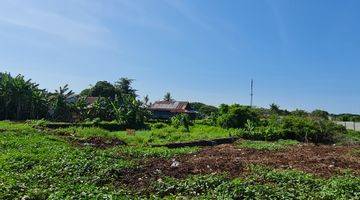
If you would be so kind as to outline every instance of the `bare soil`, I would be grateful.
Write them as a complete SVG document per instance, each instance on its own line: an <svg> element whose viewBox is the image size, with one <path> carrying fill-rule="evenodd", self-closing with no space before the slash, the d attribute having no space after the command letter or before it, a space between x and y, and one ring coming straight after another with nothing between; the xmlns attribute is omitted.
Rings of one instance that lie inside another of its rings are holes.
<svg viewBox="0 0 360 200"><path fill-rule="evenodd" d="M343 170L351 170L356 174L360 175L360 159L359 155L351 153L356 149L360 149L360 146L336 146L326 145L300 144L284 150L275 151L248 149L250 148L239 148L232 144L219 145L219 146L203 148L201 151L193 154L179 156L172 159L165 159L155 158L144 161L139 167L111 171L108 175L121 184L131 185L137 188L145 188L153 181L160 180L163 176L168 176L176 178L184 178L189 175L200 174L213 174L226 172L232 177L237 177L247 175L247 166L253 163L278 169L295 169L316 175L317 176L327 178L339 173Z"/></svg>
<svg viewBox="0 0 360 200"><path fill-rule="evenodd" d="M89 146L99 148L107 148L121 145L125 145L127 144L123 141L116 138L112 138L96 137L89 137L91 138L81 139L73 139L71 142L73 145L81 147Z"/></svg>

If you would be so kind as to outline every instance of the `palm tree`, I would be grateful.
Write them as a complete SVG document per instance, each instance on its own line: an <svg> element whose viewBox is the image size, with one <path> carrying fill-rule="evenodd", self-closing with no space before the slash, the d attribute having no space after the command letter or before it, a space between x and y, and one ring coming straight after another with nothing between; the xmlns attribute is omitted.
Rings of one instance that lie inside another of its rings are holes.
<svg viewBox="0 0 360 200"><path fill-rule="evenodd" d="M120 94L121 95L130 95L136 97L136 90L132 88L131 84L133 83L134 79L124 78L120 78L114 85L117 90Z"/></svg>
<svg viewBox="0 0 360 200"><path fill-rule="evenodd" d="M167 92L164 96L164 101L173 101L172 97L171 96L170 92Z"/></svg>
<svg viewBox="0 0 360 200"><path fill-rule="evenodd" d="M150 96L146 95L143 100L143 104L146 106L148 106L149 101L149 97Z"/></svg>
<svg viewBox="0 0 360 200"><path fill-rule="evenodd" d="M57 120L63 121L67 121L70 119L71 115L71 106L67 101L67 100L70 96L74 94L72 90L69 91L68 84L67 84L63 86L65 87L60 87L59 90L55 90L55 95L54 93L52 97L53 107L53 112L54 110L53 117Z"/></svg>
<svg viewBox="0 0 360 200"><path fill-rule="evenodd" d="M280 108L277 104L273 103L271 104L270 105L270 109L271 113L276 114L280 114Z"/></svg>

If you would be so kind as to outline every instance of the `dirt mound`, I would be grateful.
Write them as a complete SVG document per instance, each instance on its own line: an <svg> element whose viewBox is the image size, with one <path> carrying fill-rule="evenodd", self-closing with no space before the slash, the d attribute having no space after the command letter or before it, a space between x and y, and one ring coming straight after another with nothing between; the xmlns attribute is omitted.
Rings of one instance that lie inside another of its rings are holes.
<svg viewBox="0 0 360 200"><path fill-rule="evenodd" d="M74 139L71 141L74 145L82 147L89 146L99 148L105 148L117 146L121 145L125 145L127 144L123 141L116 138L112 138L94 137L89 137L91 138L81 139Z"/></svg>
<svg viewBox="0 0 360 200"><path fill-rule="evenodd" d="M252 164L257 164L282 169L295 169L314 174L323 177L329 177L340 172L341 170L350 169L356 173L360 174L360 160L358 156L350 153L352 150L360 148L359 146L335 146L304 144L295 146L289 149L278 151L257 150L246 148L237 148L233 145L227 144L214 147L205 148L197 153L175 157L174 159L151 159L144 161L140 167L127 169L115 170L109 172L108 176L123 184L131 185L137 188L144 188L153 181L158 180L165 176L177 178L183 178L193 174L204 174L221 173L226 172L232 177L242 176L246 174L246 166Z"/></svg>
<svg viewBox="0 0 360 200"><path fill-rule="evenodd" d="M257 164L274 167L274 168L289 169L295 169L317 175L323 177L329 177L340 172L342 170L351 169L356 173L360 173L360 158L350 154L350 152L357 148L358 150L360 146L336 146L324 145L302 144L285 150L277 151L267 151L244 148L238 149L231 145L225 145L210 149L205 149L198 154L199 157L211 157L218 156L235 157L239 158L244 165Z"/></svg>

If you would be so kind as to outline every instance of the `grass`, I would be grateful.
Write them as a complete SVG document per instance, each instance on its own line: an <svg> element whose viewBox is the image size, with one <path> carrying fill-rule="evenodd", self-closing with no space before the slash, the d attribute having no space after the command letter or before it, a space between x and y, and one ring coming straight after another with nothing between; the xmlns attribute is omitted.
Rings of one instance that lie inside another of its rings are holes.
<svg viewBox="0 0 360 200"><path fill-rule="evenodd" d="M106 178L115 170L138 167L142 160L153 158L162 158L171 159L172 157L197 151L200 148L183 148L171 149L163 147L150 148L149 144L155 143L159 144L171 142L218 138L231 136L237 130L229 130L201 125L196 125L188 132L170 127L146 131L137 131L135 135L128 135L124 132L111 132L96 128L74 128L58 129L51 133L38 130L33 128L29 125L20 123L0 122L0 199L138 199L157 199L161 198L174 199L360 199L360 177L349 174L339 175L326 180L302 172L291 170L281 171L259 166L250 166L246 176L234 178L230 178L225 174L198 175L180 179L165 177L152 183L146 192L140 193ZM70 132L71 137L86 138L95 136L102 137L115 137L125 140L129 145L103 149L88 147L80 148L72 145L56 133ZM290 140L281 140L274 142L252 141L243 141L237 144L239 147L266 150L276 150L286 148L298 142Z"/></svg>
<svg viewBox="0 0 360 200"><path fill-rule="evenodd" d="M236 145L239 147L246 148L250 148L260 150L278 150L285 149L293 145L295 145L299 143L298 141L292 140L280 140L272 142L268 141L259 141L243 140Z"/></svg>
<svg viewBox="0 0 360 200"><path fill-rule="evenodd" d="M339 176L331 178L328 180L321 179L305 173L293 170L287 170L283 171L275 170L258 166L249 167L251 172L248 176L241 178L230 179L226 174L222 175L201 175L191 176L186 179L180 180L172 178L167 178L162 181L155 184L152 189L155 194L161 197L172 199L226 199L358 199L360 196L360 178L350 175Z"/></svg>
<svg viewBox="0 0 360 200"><path fill-rule="evenodd" d="M347 130L347 132L346 134L336 135L337 144L341 145L354 144L360 144L360 133L359 131Z"/></svg>
<svg viewBox="0 0 360 200"><path fill-rule="evenodd" d="M2 131L0 135L0 199L19 199L28 196L34 199L65 199L69 198L80 199L106 199L112 196L124 197L129 193L128 189L119 187L112 184L104 184L103 181L113 169L131 168L138 165L139 160L148 157L170 157L181 154L193 152L198 148L192 148L170 149L164 147L154 148L138 146L118 147L103 150L90 147L80 148L71 145L63 139L51 134L39 131L25 124L18 124L6 122L0 122L0 128ZM97 132L97 129L91 130L83 129L79 135L87 136L91 136L93 132Z"/></svg>
<svg viewBox="0 0 360 200"><path fill-rule="evenodd" d="M162 144L174 142L181 142L199 140L207 140L211 139L222 138L231 136L236 135L236 129L229 129L229 130L218 127L209 126L203 125L196 125L191 127L189 132L187 132L181 128L176 128L169 126L159 129L148 130L138 131L133 135L128 135L126 131L122 131L112 132L108 131L98 128L81 128L75 127L59 129L57 131L61 132L65 132L73 134L78 137L88 138L93 136L110 137L116 137L124 141L130 145L139 145L146 146L152 144Z"/></svg>

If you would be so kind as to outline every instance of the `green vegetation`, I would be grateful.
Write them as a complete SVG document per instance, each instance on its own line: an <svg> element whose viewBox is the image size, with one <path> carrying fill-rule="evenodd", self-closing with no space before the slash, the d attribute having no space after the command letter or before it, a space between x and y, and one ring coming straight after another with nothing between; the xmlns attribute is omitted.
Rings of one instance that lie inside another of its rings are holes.
<svg viewBox="0 0 360 200"><path fill-rule="evenodd" d="M299 143L299 142L292 140L279 140L274 142L262 141L256 141L244 140L246 141L241 141L238 145L238 147L247 148L251 148L259 150L278 150L285 149L293 145L295 145Z"/></svg>
<svg viewBox="0 0 360 200"><path fill-rule="evenodd" d="M131 86L133 79L123 78L114 83L99 81L93 86L84 90L77 96L65 85L52 93L45 90L39 89L38 85L20 75L14 77L7 73L0 73L0 120L13 120L18 122L0 121L0 199L116 199L157 198L244 199L360 199L359 177L349 174L323 179L297 171L280 171L257 166L250 167L245 177L231 177L227 175L198 175L180 179L166 177L156 180L151 179L147 191L143 188L140 192L124 179L127 173L133 171L145 175L142 170L145 164L154 162L165 163L171 159L182 159L181 155L199 152L199 147L170 148L153 146L172 143L235 137L249 139L235 144L240 148L251 148L255 150L283 150L300 142L351 144L360 144L360 132L350 131L328 119L335 116L319 109L309 113L303 110L288 111L280 109L279 105L273 104L268 108L254 108L237 104L229 105L222 104L219 108L201 103L190 104L199 114L197 120L192 120L187 114L179 114L166 121L154 122L150 120L151 114L148 109L149 97L145 96L143 101L139 100L135 89ZM341 115L334 118L345 120L350 117L356 122L356 115ZM347 154L352 160L359 155L359 151L355 149ZM157 173L159 169L155 166L147 175ZM169 92L164 96L164 100L173 100ZM144 177L136 177L137 182L141 182ZM88 102L90 95L92 103ZM196 155L182 157L196 157ZM226 145L220 147L230 147Z"/></svg>
<svg viewBox="0 0 360 200"><path fill-rule="evenodd" d="M334 142L335 138L334 136L338 134L342 134L346 133L345 127L336 124L331 121L317 118L302 117L294 116L283 116L281 117L274 115L266 119L262 120L259 126L255 124L250 121L247 122L244 131L241 132L240 136L247 139L262 140L271 140L286 139L290 139L308 142L306 141L317 142Z"/></svg>
<svg viewBox="0 0 360 200"><path fill-rule="evenodd" d="M347 174L326 179L318 178L312 175L296 171L282 171L256 166L250 166L246 176L231 178L226 175L202 175L190 176L184 179L178 179L167 177L153 181L148 188L139 193L130 185L119 184L118 179L111 178L116 173L122 170L129 169L137 170L142 161L149 159L170 159L178 155L193 153L200 149L196 147L171 149L164 147L152 147L148 144L159 144L171 142L218 138L238 134L239 129L225 129L213 126L199 125L191 126L188 132L182 128L177 129L170 125L162 124L162 128L135 132L135 134L130 134L125 131L110 132L103 129L91 127L73 127L42 131L31 127L34 122L27 124L6 122L2 121L0 125L0 199L19 199L23 198L36 199L98 199L171 198L224 199L287 199L291 198L306 199L356 199L360 196L359 177ZM252 141L243 141L238 144L239 147L252 148L262 150L277 150L284 149L299 142L290 140L280 140L276 142ZM80 146L76 143L71 143L76 139L95 138L118 138L128 143L128 145L115 146L104 149L88 146ZM45 122L37 121L38 125ZM357 151L351 152L357 155Z"/></svg>
<svg viewBox="0 0 360 200"><path fill-rule="evenodd" d="M117 196L125 198L131 191L126 188L118 187L112 184L104 183L105 179L112 170L116 169L131 168L136 166L140 159L151 157L156 157L169 158L181 154L191 153L198 150L198 148L188 148L170 149L163 147L154 148L139 146L120 146L109 148L104 150L90 147L77 147L68 142L65 137L58 133L76 130L74 136L69 137L83 138L96 136L107 137L112 137L111 132L95 128L76 128L60 129L51 134L39 131L26 124L4 122L0 122L0 127L2 131L0 135L0 199L12 199L21 198L27 196L32 199L44 199L89 198L103 198L107 199L111 196Z"/></svg>
<svg viewBox="0 0 360 200"><path fill-rule="evenodd" d="M154 187L157 195L171 199L179 198L188 199L192 198L201 199L345 199L358 199L360 196L360 178L349 175L334 177L328 180L320 179L308 174L292 170L282 171L274 170L262 167L253 166L250 173L247 177L231 179L224 175L211 175L191 176L184 180L179 180L171 178L164 179L162 182L158 182Z"/></svg>
<svg viewBox="0 0 360 200"><path fill-rule="evenodd" d="M212 139L228 137L232 135L236 135L238 130L234 129L223 129L219 127L214 127L202 125L196 125L190 127L189 132L181 127L180 128L176 128L172 126L167 126L163 128L149 130L137 131L133 134L129 135L126 131L122 131L112 132L97 128L80 128L74 127L62 129L58 129L57 132L70 133L74 135L74 136L87 138L94 136L115 137L120 139L124 141L130 145L136 145L147 146L153 144L164 144L172 142L183 142L199 140L208 140Z"/></svg>

